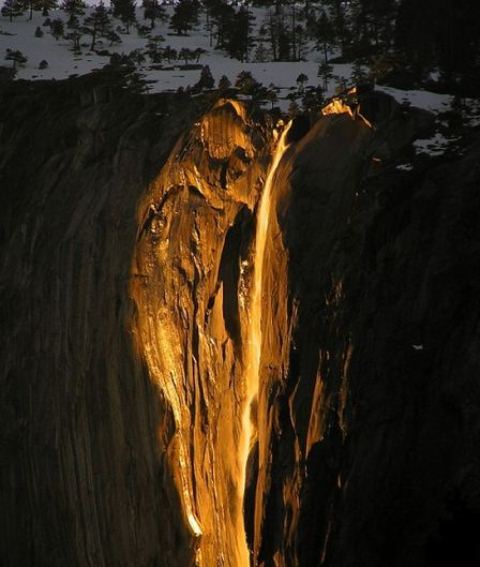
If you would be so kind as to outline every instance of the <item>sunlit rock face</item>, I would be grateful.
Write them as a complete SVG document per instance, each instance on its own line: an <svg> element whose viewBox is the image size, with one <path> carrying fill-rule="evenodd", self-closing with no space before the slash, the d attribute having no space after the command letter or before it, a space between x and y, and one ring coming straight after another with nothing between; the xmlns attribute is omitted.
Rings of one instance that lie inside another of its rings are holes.
<svg viewBox="0 0 480 567"><path fill-rule="evenodd" d="M167 163L147 191L138 209L139 230L132 268L132 294L137 308L132 322L138 350L148 367L152 381L161 389L175 425L175 432L164 457L173 477L183 508L183 528L190 537L195 560L202 565L248 565L249 557L245 536L243 512L243 482L245 463L242 454L242 419L247 401L245 346L248 330L248 302L253 258L251 253L252 211L265 181L265 168L270 158L269 141L261 124L252 121L243 105L235 101L221 101L178 141Z"/></svg>
<svg viewBox="0 0 480 567"><path fill-rule="evenodd" d="M417 135L428 133L432 121L424 112L402 109L389 97L376 93L360 97L360 107L335 101L315 121L297 120L285 128L237 101L182 97L140 97L97 89L95 78L23 92L13 85L1 92L0 121L2 253L0 268L2 307L0 553L2 565L200 567L311 567L430 567L459 547L474 554L476 538L464 536L478 520L479 500L478 276L479 144L470 146L464 157L405 174L390 165ZM260 324L257 380L252 391L252 327ZM269 184L268 216L260 202Z"/></svg>

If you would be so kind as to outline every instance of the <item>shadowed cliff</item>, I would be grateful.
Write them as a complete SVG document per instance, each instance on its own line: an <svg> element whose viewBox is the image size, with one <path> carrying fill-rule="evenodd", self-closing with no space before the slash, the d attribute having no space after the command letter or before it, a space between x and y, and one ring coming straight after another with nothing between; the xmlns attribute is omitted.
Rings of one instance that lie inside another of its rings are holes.
<svg viewBox="0 0 480 567"><path fill-rule="evenodd" d="M275 146L272 119L237 102L165 96L143 97L104 87L93 77L59 84L11 85L0 92L1 346L0 554L5 565L238 566L249 552L254 566L395 566L428 567L460 545L475 563L479 550L470 528L479 522L478 278L474 275L480 256L478 201L480 142L473 139L462 157L425 165L408 173L395 170L395 160L431 124L426 113L405 110L383 94L366 95L355 112L340 106L311 124L297 123L275 175L262 281L262 337L258 396L252 407L253 438L247 466L245 494L238 490L245 463L239 456L246 396L245 375L258 204Z"/></svg>

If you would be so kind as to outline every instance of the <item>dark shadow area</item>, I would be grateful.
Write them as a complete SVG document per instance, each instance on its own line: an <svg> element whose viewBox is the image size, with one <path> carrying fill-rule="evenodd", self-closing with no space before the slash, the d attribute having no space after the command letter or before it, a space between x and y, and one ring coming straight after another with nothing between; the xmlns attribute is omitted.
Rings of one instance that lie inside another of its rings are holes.
<svg viewBox="0 0 480 567"><path fill-rule="evenodd" d="M69 81L5 84L0 91L1 163L0 223L3 240L0 262L1 329L0 414L1 437L0 442L0 554L2 566L161 565L187 562L192 555L191 542L172 473L163 456L175 433L174 419L159 389L151 383L146 366L135 349L131 326L137 314L128 289L137 234L136 209L149 184L158 174L180 134L192 124L202 105L199 101L187 104L176 95L145 97L128 92L107 75L100 73Z"/></svg>
<svg viewBox="0 0 480 567"><path fill-rule="evenodd" d="M290 127L286 140L287 144L298 141L309 131L310 127L310 121L308 117L303 115L299 115L294 118Z"/></svg>
<svg viewBox="0 0 480 567"><path fill-rule="evenodd" d="M236 216L234 223L227 233L221 259L219 271L219 281L223 281L223 313L226 329L236 346L240 346L241 337L240 332L240 317L238 301L238 288L240 273L240 261L242 244L245 238L245 224L249 222L251 215L247 207L243 207Z"/></svg>
<svg viewBox="0 0 480 567"><path fill-rule="evenodd" d="M447 501L444 513L440 519L435 533L428 540L425 548L426 558L425 567L436 567L443 565L469 567L478 567L480 563L480 512L472 510L457 491Z"/></svg>

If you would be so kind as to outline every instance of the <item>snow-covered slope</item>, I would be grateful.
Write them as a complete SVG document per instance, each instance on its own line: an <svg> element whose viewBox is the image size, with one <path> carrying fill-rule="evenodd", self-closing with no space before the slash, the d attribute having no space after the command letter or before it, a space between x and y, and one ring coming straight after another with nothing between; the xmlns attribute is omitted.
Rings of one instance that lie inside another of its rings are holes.
<svg viewBox="0 0 480 567"><path fill-rule="evenodd" d="M50 33L50 28L44 25L45 19L39 12L35 12L31 21L25 15L15 18L13 22L4 17L0 17L0 64L10 65L2 61L7 49L20 50L28 59L25 65L18 69L16 77L20 79L63 79L73 75L84 74L100 68L109 62L111 53L126 54L139 49L145 56L145 60L137 65L138 71L147 81L151 92L172 91L194 85L200 79L200 68L186 69L182 60L173 61L167 65L154 65L146 53L147 37L139 35L136 27L132 26L130 33L120 33L122 43L110 45L104 40L97 41L96 52L89 51L90 39L88 35L81 36L81 54L73 53L70 40L62 38L57 41ZM318 75L319 66L323 61L323 54L311 43L306 45L304 52L305 60L297 62L263 62L257 61L243 62L229 57L224 51L216 49L212 45L202 16L200 23L188 36L173 35L166 22L157 22L151 35L163 35L162 47L170 46L178 52L183 48L205 50L197 62L201 65L208 65L215 80L225 74L233 84L240 71L250 71L254 78L265 86L276 85L279 106L285 111L291 103L287 96L298 88L297 77L301 74L308 76L305 87L321 85L325 96L332 96L340 85L352 82L353 65L332 63L332 78L326 84ZM440 94L419 90L406 91L388 87L376 86L398 100L438 114L450 110L454 98L447 94ZM255 23L253 35L258 37L258 31L266 16L265 8L254 8ZM50 19L59 18L66 22L67 18L64 12L57 10L50 13ZM143 10L137 10L137 21L141 26L149 23L143 19ZM480 114L467 117L472 126L480 122ZM44 33L43 37L35 37L35 31L39 26ZM123 27L120 21L113 19L113 28ZM40 61L48 61L48 67L39 70ZM171 15L174 7L166 6L167 13ZM103 50L106 55L99 55Z"/></svg>

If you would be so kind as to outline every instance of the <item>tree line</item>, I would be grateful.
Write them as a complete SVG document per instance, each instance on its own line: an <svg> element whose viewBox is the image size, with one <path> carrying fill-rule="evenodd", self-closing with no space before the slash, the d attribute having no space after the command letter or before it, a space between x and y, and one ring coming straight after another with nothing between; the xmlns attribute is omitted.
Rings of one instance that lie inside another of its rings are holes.
<svg viewBox="0 0 480 567"><path fill-rule="evenodd" d="M211 47L224 50L231 56L242 61L297 61L306 58L313 46L319 53L326 67L331 59L366 65L378 79L404 82L408 87L424 84L435 70L442 84L452 92L476 93L480 77L480 35L477 30L480 19L480 2L475 0L306 0L299 2L292 0L245 0L235 3L228 0L178 0L169 16L160 0L138 0L149 30L154 30L158 22L168 22L172 34L186 35L202 24L208 33ZM54 8L61 7L66 12L68 32L75 46L79 31L91 34L93 50L98 36L108 37L113 43L117 39L109 21L110 14L121 21L127 34L137 21L136 0L111 0L108 8L101 2L97 4L87 20L80 23L79 18L86 10L83 0L11 0L5 0L1 13L11 20L26 12L31 19L34 10L41 10L45 16ZM57 22L57 33L62 32ZM253 8L264 8L261 12Z"/></svg>

